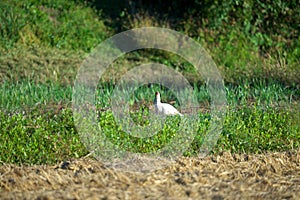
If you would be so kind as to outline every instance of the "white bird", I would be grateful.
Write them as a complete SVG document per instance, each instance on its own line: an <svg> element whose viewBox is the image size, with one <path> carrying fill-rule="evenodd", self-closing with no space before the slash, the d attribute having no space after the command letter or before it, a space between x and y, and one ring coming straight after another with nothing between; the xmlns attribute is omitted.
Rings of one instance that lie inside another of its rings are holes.
<svg viewBox="0 0 300 200"><path fill-rule="evenodd" d="M175 108L171 105L167 103L161 103L161 99L160 94L161 93L157 92L155 94L156 96L155 97L154 104L155 110L157 114L170 115L178 115L183 116L183 114L182 114Z"/></svg>

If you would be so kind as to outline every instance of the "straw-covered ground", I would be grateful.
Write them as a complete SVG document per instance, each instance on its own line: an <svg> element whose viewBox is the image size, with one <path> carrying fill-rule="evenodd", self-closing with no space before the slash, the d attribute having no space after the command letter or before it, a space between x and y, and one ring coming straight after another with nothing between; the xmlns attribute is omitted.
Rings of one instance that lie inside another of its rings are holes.
<svg viewBox="0 0 300 200"><path fill-rule="evenodd" d="M216 199L300 199L300 149L298 150L279 153L269 153L262 155L246 155L225 153L204 158L182 158L173 165L153 173L143 174L116 171L105 167L98 161L91 159L85 159L66 161L56 165L22 166L3 164L0 168L0 199Z"/></svg>

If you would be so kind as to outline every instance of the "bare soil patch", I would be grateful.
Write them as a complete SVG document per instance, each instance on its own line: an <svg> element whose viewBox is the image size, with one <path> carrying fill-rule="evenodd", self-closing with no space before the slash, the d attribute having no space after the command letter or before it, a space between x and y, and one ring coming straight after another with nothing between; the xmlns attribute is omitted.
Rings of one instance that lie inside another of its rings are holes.
<svg viewBox="0 0 300 200"><path fill-rule="evenodd" d="M22 166L7 164L0 165L0 199L212 199L216 200L221 199L300 199L300 149L296 151L272 153L267 153L262 155L246 154L235 154L225 153L204 158L190 158L184 157L179 160L173 165L161 170L146 174L141 174L117 171L105 167L98 161L91 159L83 159L67 161L56 165Z"/></svg>

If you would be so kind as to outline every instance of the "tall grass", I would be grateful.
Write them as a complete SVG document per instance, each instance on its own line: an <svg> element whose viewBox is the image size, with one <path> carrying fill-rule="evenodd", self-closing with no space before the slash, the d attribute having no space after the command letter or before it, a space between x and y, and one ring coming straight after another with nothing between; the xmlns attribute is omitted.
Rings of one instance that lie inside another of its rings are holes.
<svg viewBox="0 0 300 200"><path fill-rule="evenodd" d="M69 85L69 87L64 87L58 84L59 83L49 82L46 84L41 83L37 84L29 80L27 81L13 83L11 82L5 82L1 84L0 89L0 93L1 95L0 100L1 104L1 108L8 111L11 110L18 110L34 108L36 106L46 105L52 103L56 104L60 102L66 103L70 101L72 93L72 89Z"/></svg>

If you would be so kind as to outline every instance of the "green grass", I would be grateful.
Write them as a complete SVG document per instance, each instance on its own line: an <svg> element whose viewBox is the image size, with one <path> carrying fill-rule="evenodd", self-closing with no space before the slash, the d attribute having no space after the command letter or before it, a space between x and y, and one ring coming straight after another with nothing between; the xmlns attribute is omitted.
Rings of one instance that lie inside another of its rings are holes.
<svg viewBox="0 0 300 200"><path fill-rule="evenodd" d="M1 143L1 150L0 161L3 162L10 163L45 164L52 163L66 159L80 157L86 154L86 151L76 133L74 125L71 119L70 110L62 110L60 113L48 112L42 115L35 112L29 114L19 113L7 113L1 112L0 115L1 121L0 125L1 133L0 139Z"/></svg>
<svg viewBox="0 0 300 200"><path fill-rule="evenodd" d="M234 112L229 112L228 116L227 116L224 128L223 136L219 142L222 147L233 152L243 152L262 153L266 151L282 151L297 148L299 147L300 136L299 117L299 106L297 111L291 111L285 108L271 107L263 107L254 105L253 107L245 107L238 111ZM292 108L297 110L297 107Z"/></svg>
<svg viewBox="0 0 300 200"><path fill-rule="evenodd" d="M135 13L128 13L129 8L125 8L119 13L109 13L115 16L121 14L119 19L104 17L111 10L98 10L94 8L98 3L79 0L73 1L41 1L33 0L29 1L5 0L0 2L0 80L11 80L32 77L41 80L62 81L72 83L76 75L76 71L82 62L85 53L91 52L98 44L122 30L144 26L153 26L168 27L190 36L205 48L213 58L227 83L237 84L264 80L280 82L289 87L299 87L299 64L300 40L296 24L299 14L298 3L294 1L282 4L276 1L271 4L266 5L260 1L250 2L241 5L237 2L233 3L225 3L218 7L215 2L210 3L206 2L200 6L196 1L194 7L189 8L189 14L194 17L187 18L180 16L174 19L173 13L167 13L162 21L160 15L138 9ZM139 54L134 59L139 59L144 56L149 60L165 64L181 70L192 82L197 82L191 67L174 55L166 53L149 52L152 54ZM125 72L128 62L127 57L124 62L119 63L116 67L119 72ZM272 15L265 21L264 13L267 8ZM196 7L204 12L194 11ZM205 16L194 16L198 13ZM236 10L236 6L243 8ZM103 4L99 7L108 7ZM251 9L258 11L252 13ZM289 16L285 18L280 15ZM268 27L265 23L270 23ZM264 28L260 27L264 23Z"/></svg>
<svg viewBox="0 0 300 200"><path fill-rule="evenodd" d="M72 90L71 86L64 86L53 83L43 84L25 81L14 84L5 81L0 88L1 99L0 128L0 161L12 163L26 163L30 164L53 163L74 157L81 157L87 154L88 150L83 144L74 124L71 102ZM247 85L236 87L230 86L226 87L229 108L225 120L221 137L212 152L216 153L227 150L240 153L260 153L268 151L281 151L300 147L299 100L299 90L293 89L286 89L279 85L274 84L267 86L258 84L254 86ZM162 127L157 127L160 131L155 135L149 138L139 138L126 133L115 120L111 111L107 110L114 87L107 84L102 86L98 93L99 97L96 101L99 125L109 141L117 147L124 151L143 153L155 152L169 144L171 140L177 136L178 126L180 118L168 118ZM170 91L157 85L141 87L130 96L131 116L134 121L141 125L148 124L148 106L152 103L154 91L160 90L162 94L163 101L177 100ZM195 93L200 104L196 136L190 146L183 154L192 156L196 155L201 146L211 121L211 117L209 109L209 95L204 87L195 87ZM179 105L178 101L175 106Z"/></svg>
<svg viewBox="0 0 300 200"><path fill-rule="evenodd" d="M100 20L101 13L90 7L82 1L61 1L57 2L51 1L16 1L18 0L8 1L5 0L0 2L0 23L2 31L0 33L0 43L2 47L10 48L16 45L20 45L28 47L51 47L61 49L79 49L88 52L99 43L108 36L109 32L108 28L104 25L104 21Z"/></svg>
<svg viewBox="0 0 300 200"><path fill-rule="evenodd" d="M33 82L29 81L23 81L21 82L5 82L1 84L1 95L0 100L1 104L1 108L7 110L13 110L30 109L39 106L45 106L51 102L56 104L61 101L65 103L70 101L72 94L72 87L64 87L56 83L51 82L45 83L41 83L37 84Z"/></svg>
<svg viewBox="0 0 300 200"><path fill-rule="evenodd" d="M212 153L224 151L254 153L261 153L267 151L283 151L300 147L300 93L299 64L300 40L296 23L299 17L299 4L295 1L284 3L278 1L268 4L258 1L251 1L217 4L219 2L194 2L191 7L183 8L186 12L168 12L168 4L161 8L165 10L164 14L155 12L156 6L151 6L147 11L147 4L138 9L129 6L120 9L113 6L99 5L95 2L79 0L71 1L3 0L0 4L0 162L11 163L53 163L66 159L83 156L94 149L86 149L82 142L83 138L76 130L72 107L72 87L78 70L84 59L99 43L122 30L144 26L155 26L172 28L191 37L205 48L215 61L225 81L228 109L224 122L222 133ZM126 54L113 63L103 76L97 92L96 106L99 125L108 139L117 147L126 151L145 153L156 151L169 144L172 139L177 137L179 128L178 124L182 121L178 118L168 118L157 134L149 138L137 138L124 132L109 109L111 96L116 84L122 75L133 67L144 63L157 62L173 68L184 75L194 88L194 94L199 104L196 135L189 148L185 150L184 155L191 156L196 155L203 142L212 119L210 108L211 98L201 78L197 76L193 67L177 55L159 50L147 49ZM180 107L180 99L166 88L157 85L139 87L132 93L127 93L132 120L141 126L149 124L149 109L155 91L161 91L163 101L168 102L173 101L176 107ZM176 1L172 6L180 6ZM100 8L113 8L103 10L94 8Z"/></svg>

